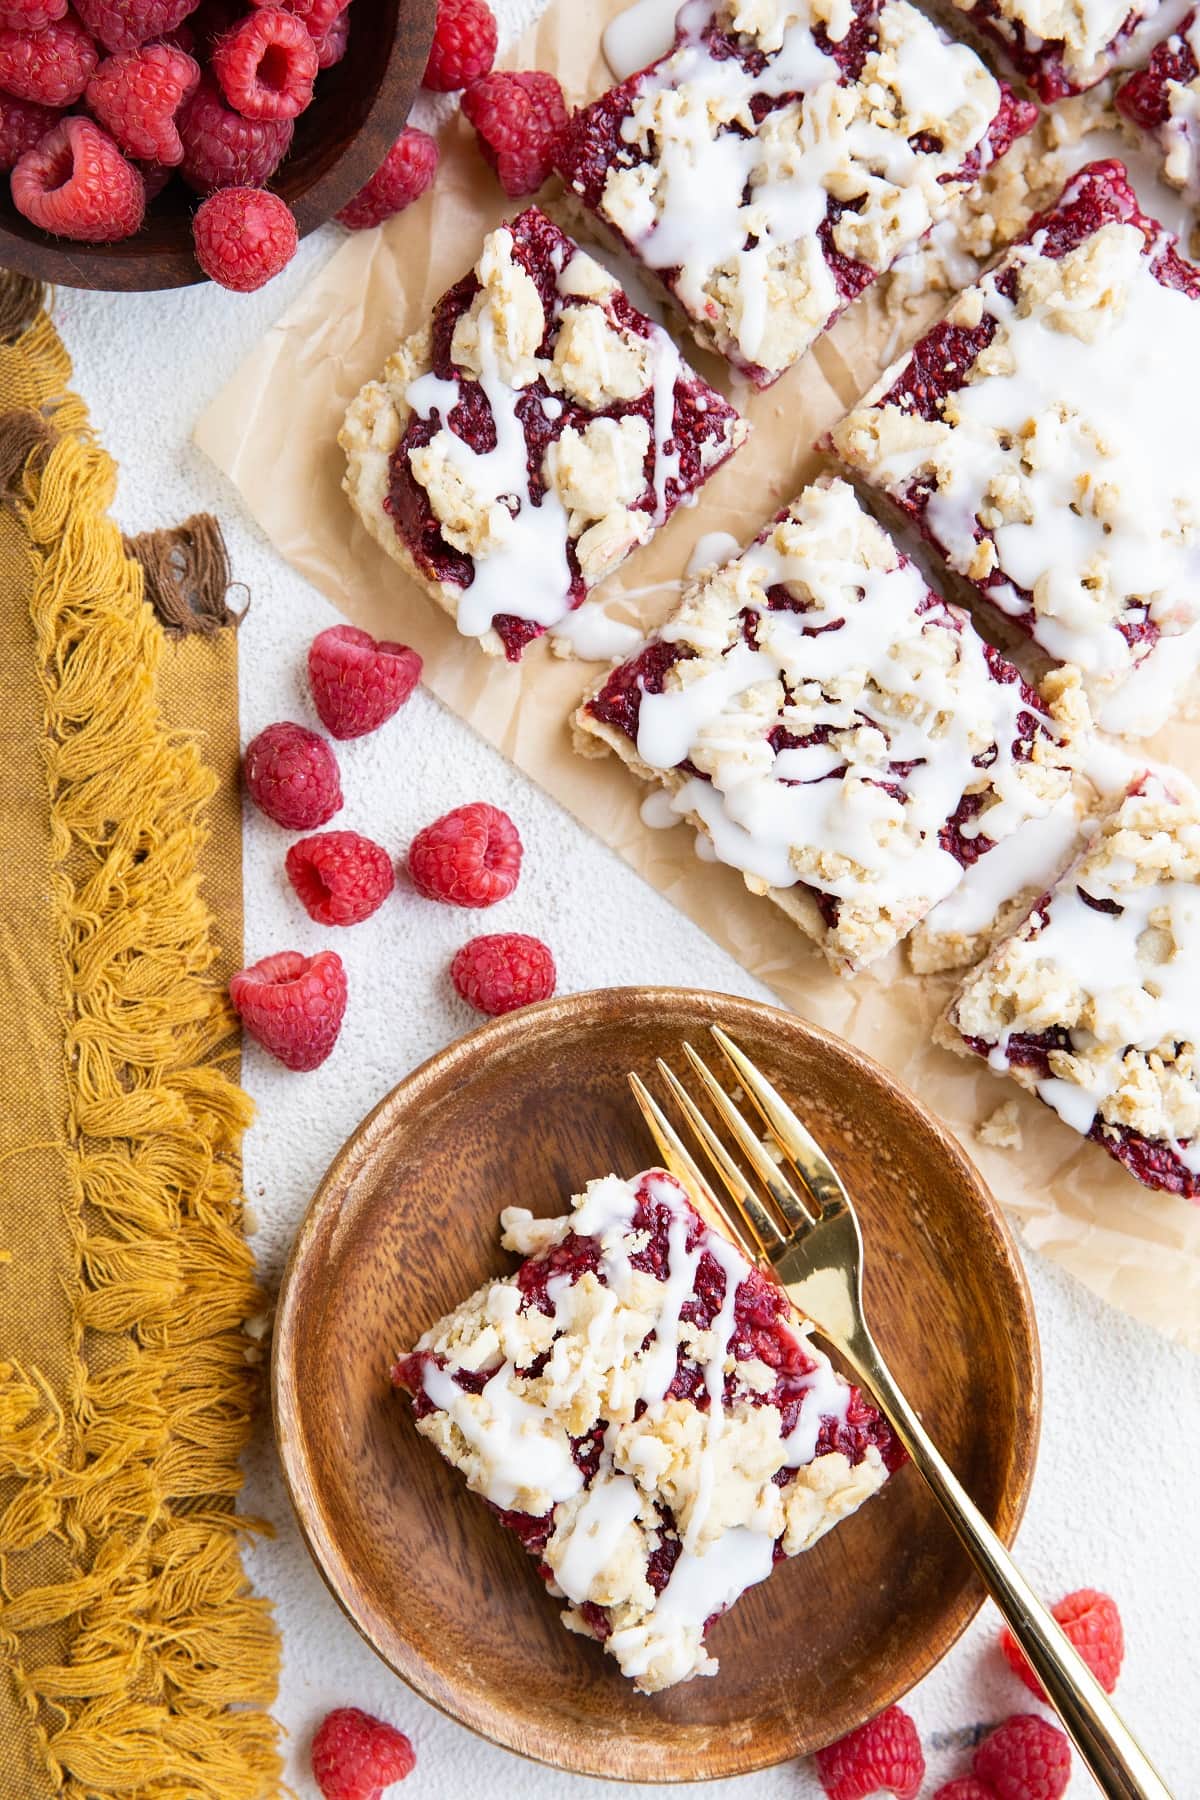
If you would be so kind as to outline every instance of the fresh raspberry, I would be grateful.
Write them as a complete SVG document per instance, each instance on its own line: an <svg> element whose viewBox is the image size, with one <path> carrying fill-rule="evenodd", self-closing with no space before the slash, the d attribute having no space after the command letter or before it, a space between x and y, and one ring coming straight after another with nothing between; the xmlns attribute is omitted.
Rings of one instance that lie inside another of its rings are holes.
<svg viewBox="0 0 1200 1800"><path fill-rule="evenodd" d="M150 44L144 47L115 53L101 63L87 85L87 105L128 156L167 166L178 164L183 158L183 146L175 115L199 82L200 68L193 58L177 48L162 44Z"/></svg>
<svg viewBox="0 0 1200 1800"><path fill-rule="evenodd" d="M346 927L363 921L377 911L394 887L395 875L390 857L380 845L352 831L336 831L307 837L289 847L285 860L286 874L305 909L317 923Z"/></svg>
<svg viewBox="0 0 1200 1800"><path fill-rule="evenodd" d="M200 0L200 4L188 18L187 23L195 42L197 56L203 61L207 58L216 42L246 16L245 0Z"/></svg>
<svg viewBox="0 0 1200 1800"><path fill-rule="evenodd" d="M1071 1759L1068 1741L1061 1731L1038 1716L1025 1714L1010 1717L978 1747L973 1758L973 1773L995 1794L995 1800L1058 1800L1066 1788L1070 1777Z"/></svg>
<svg viewBox="0 0 1200 1800"><path fill-rule="evenodd" d="M196 8L199 0L74 0L75 9L83 23L104 48L111 52L135 48L147 41L164 37L182 23Z"/></svg>
<svg viewBox="0 0 1200 1800"><path fill-rule="evenodd" d="M1124 1639L1121 1617L1115 1601L1105 1593L1091 1588L1072 1592L1052 1608L1053 1615L1070 1641L1107 1693L1114 1691L1124 1654ZM1000 1638L1001 1649L1011 1668L1038 1699L1046 1700L1043 1689L1011 1632L1005 1627Z"/></svg>
<svg viewBox="0 0 1200 1800"><path fill-rule="evenodd" d="M174 168L150 162L140 162L136 165L142 180L147 204L151 202L164 188L175 172Z"/></svg>
<svg viewBox="0 0 1200 1800"><path fill-rule="evenodd" d="M434 38L422 84L432 91L447 92L463 88L491 71L497 48L497 25L491 10L484 0L439 0Z"/></svg>
<svg viewBox="0 0 1200 1800"><path fill-rule="evenodd" d="M255 737L246 749L243 764L244 781L251 798L267 816L290 830L311 830L326 823L343 805L339 769L331 746L319 735L298 724L283 722L268 726Z"/></svg>
<svg viewBox="0 0 1200 1800"><path fill-rule="evenodd" d="M195 258L206 275L228 289L240 292L255 291L281 271L296 253L298 234L295 219L285 202L277 195L258 187L222 187L203 200L192 221Z"/></svg>
<svg viewBox="0 0 1200 1800"><path fill-rule="evenodd" d="M301 20L278 7L267 7L249 14L216 42L211 53L211 68L228 102L247 119L295 118L311 103L319 55L307 28Z"/></svg>
<svg viewBox="0 0 1200 1800"><path fill-rule="evenodd" d="M431 136L418 128L408 127L401 132L382 163L367 183L336 215L339 222L353 230L367 229L379 225L414 202L432 182L438 164L439 154L437 143Z"/></svg>
<svg viewBox="0 0 1200 1800"><path fill-rule="evenodd" d="M832 1745L816 1753L817 1772L829 1800L860 1800L879 1793L889 1793L901 1800L913 1800L924 1777L926 1767L917 1729L911 1717L894 1705Z"/></svg>
<svg viewBox="0 0 1200 1800"><path fill-rule="evenodd" d="M931 1800L997 1800L993 1790L973 1775L967 1775L950 1781L939 1788L933 1796Z"/></svg>
<svg viewBox="0 0 1200 1800"><path fill-rule="evenodd" d="M26 151L34 148L62 120L62 114L55 109L5 95L0 93L0 171L10 170Z"/></svg>
<svg viewBox="0 0 1200 1800"><path fill-rule="evenodd" d="M561 87L553 76L543 72L513 73L497 72L472 83L463 95L462 110L476 131L483 156L496 173L506 194L515 198L535 192L551 174L556 144L566 125L566 111Z"/></svg>
<svg viewBox="0 0 1200 1800"><path fill-rule="evenodd" d="M345 12L338 15L323 34L313 36L318 58L318 69L324 70L334 66L341 61L347 50L349 34L349 14Z"/></svg>
<svg viewBox="0 0 1200 1800"><path fill-rule="evenodd" d="M378 1800L384 1788L403 1780L414 1770L416 1758L409 1738L397 1729L356 1708L344 1707L330 1712L317 1730L312 1743L311 1758L313 1773L324 1800Z"/></svg>
<svg viewBox="0 0 1200 1800"><path fill-rule="evenodd" d="M0 0L0 26L23 31L39 31L64 16L67 10L68 0Z"/></svg>
<svg viewBox="0 0 1200 1800"><path fill-rule="evenodd" d="M523 847L517 829L506 813L487 803L473 803L452 810L418 832L408 851L408 872L415 887L428 898L471 909L487 908L510 895L518 883Z"/></svg>
<svg viewBox="0 0 1200 1800"><path fill-rule="evenodd" d="M65 119L19 159L11 174L12 199L18 211L42 230L81 242L113 242L130 236L140 228L145 210L145 191L139 174L126 160L113 140L90 119L73 116Z"/></svg>
<svg viewBox="0 0 1200 1800"><path fill-rule="evenodd" d="M0 87L8 94L55 108L70 106L81 97L100 58L91 37L72 14L68 14L34 32L0 27Z"/></svg>
<svg viewBox="0 0 1200 1800"><path fill-rule="evenodd" d="M371 733L395 715L409 699L421 676L422 660L416 652L399 642L379 642L365 631L346 624L325 629L313 640L308 653L309 682L317 714L332 736L342 741Z"/></svg>
<svg viewBox="0 0 1200 1800"><path fill-rule="evenodd" d="M295 130L291 119L249 121L228 105L212 77L206 71L194 93L181 110L178 123L183 145L183 159L179 169L187 183L202 195L223 187L255 187L267 182L287 153Z"/></svg>
<svg viewBox="0 0 1200 1800"><path fill-rule="evenodd" d="M230 999L246 1030L268 1051L292 1070L311 1070L326 1060L338 1037L346 1008L347 982L342 960L335 952L323 950L311 958L293 950L276 953L237 973L230 982Z"/></svg>
<svg viewBox="0 0 1200 1800"><path fill-rule="evenodd" d="M556 986L556 968L551 951L540 939L521 933L502 933L477 936L461 947L452 960L450 973L456 991L468 1004L491 1017L552 997Z"/></svg>
<svg viewBox="0 0 1200 1800"><path fill-rule="evenodd" d="M292 14L302 21L314 41L324 36L347 11L351 0L250 0L250 4L258 8L275 7Z"/></svg>

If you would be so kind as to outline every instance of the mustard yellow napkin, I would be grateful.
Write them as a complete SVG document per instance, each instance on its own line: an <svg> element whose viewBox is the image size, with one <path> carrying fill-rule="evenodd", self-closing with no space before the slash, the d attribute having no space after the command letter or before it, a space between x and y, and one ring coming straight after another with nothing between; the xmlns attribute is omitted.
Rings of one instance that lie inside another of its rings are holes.
<svg viewBox="0 0 1200 1800"><path fill-rule="evenodd" d="M240 1137L250 1115L223 985L242 948L235 623L225 604L227 573L216 523L204 519L126 546L108 515L116 469L91 435L82 401L68 391L71 365L35 290L0 276L0 1013L7 1043L0 1094L0 1799L258 1800L279 1791L278 1731L267 1712L277 1680L277 1644L267 1604L249 1592L239 1558L238 1459L249 1433L260 1373L241 1325L262 1307L240 1221Z"/></svg>

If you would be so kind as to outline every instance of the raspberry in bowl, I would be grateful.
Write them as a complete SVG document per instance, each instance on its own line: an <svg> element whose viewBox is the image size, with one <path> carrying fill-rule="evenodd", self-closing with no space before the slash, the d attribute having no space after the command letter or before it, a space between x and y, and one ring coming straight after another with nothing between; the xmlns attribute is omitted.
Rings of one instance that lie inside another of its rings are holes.
<svg viewBox="0 0 1200 1800"><path fill-rule="evenodd" d="M437 0L356 0L332 9L335 43L314 39L309 55L301 44L283 102L259 94L258 117L244 117L224 105L202 31L195 28L196 5L183 0L130 0L119 8L106 0L88 0L45 30L70 29L70 40L53 59L55 92L38 89L40 58L32 57L19 32L0 30L1 137L8 167L39 141L31 138L40 107L59 107L62 118L85 118L89 85L97 80L110 121L100 144L84 143L83 154L108 151L147 188L140 226L126 237L137 208L129 195L113 222L84 219L84 242L71 239L70 201L50 205L71 170L61 154L54 169L38 173L32 218L14 203L7 180L0 180L0 264L47 282L112 291L144 291L188 285L206 278L193 250L192 222L198 198L223 158L234 157L222 178L239 187L267 184L292 213L299 238L326 222L364 188L404 127L431 45ZM151 118L130 117L127 64L142 44L161 33L177 34L182 51L162 73L173 85L187 84L191 59L197 78L181 105L198 119L194 133L184 130L182 161L131 165L115 146L114 126L140 144L149 132L175 153L164 115L171 95ZM254 17L281 12L298 22L306 13L300 6L271 7L240 0L230 9L235 30L254 29ZM247 45L231 76L249 89ZM307 78L312 103L293 113ZM288 52L266 47L267 71Z"/></svg>

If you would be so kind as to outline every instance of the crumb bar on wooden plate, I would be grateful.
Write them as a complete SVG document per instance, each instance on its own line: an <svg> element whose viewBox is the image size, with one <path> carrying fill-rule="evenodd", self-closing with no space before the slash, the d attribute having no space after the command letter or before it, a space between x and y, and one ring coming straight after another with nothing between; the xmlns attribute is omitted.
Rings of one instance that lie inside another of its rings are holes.
<svg viewBox="0 0 1200 1800"><path fill-rule="evenodd" d="M1072 1128L1102 1146L1146 1186L1200 1198L1200 808L1200 797L1185 777L1157 769L1139 776L1078 860L1048 893L1041 896L1023 923L968 976L949 1010L939 1037L951 1048L979 1056L1046 1102Z"/></svg>
<svg viewBox="0 0 1200 1800"><path fill-rule="evenodd" d="M761 387L777 379L853 299L951 209L958 196L1035 121L1036 110L995 79L971 48L951 41L907 0L689 0L679 14L675 50L573 116L557 159L564 181L592 218L659 280L687 316L701 344L716 349Z"/></svg>
<svg viewBox="0 0 1200 1800"><path fill-rule="evenodd" d="M349 407L339 440L348 458L344 487L368 531L488 652L517 660L528 641L550 630L568 651L572 616L590 590L650 538L744 440L748 429L733 407L684 362L669 334L633 307L614 278L536 207L489 234L475 268L443 296L428 327L406 340Z"/></svg>
<svg viewBox="0 0 1200 1800"><path fill-rule="evenodd" d="M740 870L751 889L768 895L823 947L834 967L849 973L887 952L962 879L963 870L1030 819L1047 814L1068 790L1086 715L1075 670L1055 671L1038 695L976 631L965 613L941 599L841 480L825 478L810 486L739 557L691 584L676 615L629 661L615 669L575 715L580 749L609 747L642 777L667 788L675 812L690 819L721 860Z"/></svg>
<svg viewBox="0 0 1200 1800"><path fill-rule="evenodd" d="M542 1219L513 1206L502 1213L503 1244L526 1259L514 1275L487 1284L431 1329L396 1364L392 1380L410 1393L418 1427L533 1556L570 1629L596 1639L642 1692L652 1693L718 1669L704 1642L708 1628L746 1589L768 1577L777 1561L806 1550L880 1488L904 1456L884 1419L831 1366L774 1282L750 1265L729 1239L707 1226L673 1177L654 1169L627 1181L614 1176L591 1182L563 1217Z"/></svg>
<svg viewBox="0 0 1200 1800"><path fill-rule="evenodd" d="M1115 731L1142 734L1160 727L1200 660L1200 462L1195 453L1195 422L1200 410L1200 270L1179 254L1174 240L1142 212L1119 161L1088 164L1000 258L831 433L831 443L849 469L898 507L963 578L1055 659L1079 666L1100 724Z"/></svg>

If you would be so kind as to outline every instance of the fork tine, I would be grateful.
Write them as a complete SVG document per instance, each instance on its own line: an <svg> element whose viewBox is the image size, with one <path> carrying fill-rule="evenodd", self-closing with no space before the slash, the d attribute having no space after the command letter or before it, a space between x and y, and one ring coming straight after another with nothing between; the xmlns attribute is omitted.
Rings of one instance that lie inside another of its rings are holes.
<svg viewBox="0 0 1200 1800"><path fill-rule="evenodd" d="M684 1186L697 1209L710 1227L725 1235L731 1235L751 1261L757 1261L761 1254L757 1241L751 1237L742 1221L728 1216L688 1150L639 1076L630 1071L628 1079L635 1098L666 1167Z"/></svg>
<svg viewBox="0 0 1200 1800"><path fill-rule="evenodd" d="M685 1088L662 1058L657 1058L657 1066L681 1110L702 1144L743 1221L756 1243L755 1257L769 1256L771 1249L783 1243L785 1235L771 1216Z"/></svg>
<svg viewBox="0 0 1200 1800"><path fill-rule="evenodd" d="M772 1137L796 1167L822 1215L850 1205L845 1190L833 1166L814 1138L775 1088L750 1059L719 1026L713 1025L711 1034L765 1122Z"/></svg>
<svg viewBox="0 0 1200 1800"><path fill-rule="evenodd" d="M791 1231L803 1231L816 1222L814 1213L803 1197L795 1191L784 1172L775 1161L721 1086L716 1077L691 1045L685 1041L683 1047L692 1067L703 1083L720 1115L771 1196Z"/></svg>

